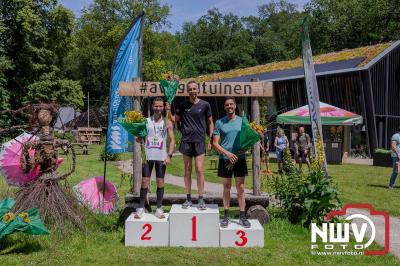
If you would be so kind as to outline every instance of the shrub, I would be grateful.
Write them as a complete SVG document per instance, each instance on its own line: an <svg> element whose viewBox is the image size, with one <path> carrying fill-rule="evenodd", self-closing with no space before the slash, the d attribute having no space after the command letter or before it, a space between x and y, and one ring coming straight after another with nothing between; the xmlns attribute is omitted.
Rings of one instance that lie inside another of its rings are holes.
<svg viewBox="0 0 400 266"><path fill-rule="evenodd" d="M375 153L386 154L390 154L391 152L391 150L381 149L377 149L376 148Z"/></svg>
<svg viewBox="0 0 400 266"><path fill-rule="evenodd" d="M66 140L70 141L69 142L69 143L73 143L74 141L74 137L72 133L68 132L61 133L57 132L54 133L55 138Z"/></svg>
<svg viewBox="0 0 400 266"><path fill-rule="evenodd" d="M323 156L312 157L311 172L304 174L297 169L290 155L290 152L286 148L283 159L284 175L268 177L267 184L274 194L281 202L282 207L289 221L293 223L300 223L304 226L309 226L312 222L320 224L323 222L327 214L332 210L340 208L341 204L339 197L337 188L332 184L332 178L326 175L323 169ZM321 152L322 143L318 142L318 147Z"/></svg>

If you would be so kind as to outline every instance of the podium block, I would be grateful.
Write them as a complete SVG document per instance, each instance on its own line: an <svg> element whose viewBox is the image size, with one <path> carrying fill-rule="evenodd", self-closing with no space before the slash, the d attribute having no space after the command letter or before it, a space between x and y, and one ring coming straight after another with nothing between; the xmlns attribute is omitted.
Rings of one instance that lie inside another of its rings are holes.
<svg viewBox="0 0 400 266"><path fill-rule="evenodd" d="M208 204L206 210L198 210L196 205L193 206L187 209L183 209L181 205L173 204L169 214L170 234L170 246L199 247L219 247L219 212L218 205L214 204Z"/></svg>
<svg viewBox="0 0 400 266"><path fill-rule="evenodd" d="M152 214L146 213L144 217L140 219L135 219L133 212L125 222L125 246L168 246L169 242L169 227L168 218L169 214L165 214L166 217L162 219L157 218Z"/></svg>
<svg viewBox="0 0 400 266"><path fill-rule="evenodd" d="M227 228L220 228L220 247L239 247L237 248L246 247L264 247L264 229L256 218L253 220L248 220L251 224L251 228L245 228L238 224L238 220L232 220Z"/></svg>

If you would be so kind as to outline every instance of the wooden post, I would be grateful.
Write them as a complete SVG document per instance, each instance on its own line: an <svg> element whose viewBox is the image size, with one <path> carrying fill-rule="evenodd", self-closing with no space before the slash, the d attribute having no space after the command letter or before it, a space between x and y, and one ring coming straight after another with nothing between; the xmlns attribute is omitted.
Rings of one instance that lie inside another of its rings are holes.
<svg viewBox="0 0 400 266"><path fill-rule="evenodd" d="M142 180L142 171L141 150L141 146L140 144L136 142L136 138L134 136L133 151L133 178L132 191L133 195L137 196L140 195L140 191ZM141 112L140 99L139 97L133 97L133 110ZM136 78L135 81L140 81L140 78Z"/></svg>
<svg viewBox="0 0 400 266"><path fill-rule="evenodd" d="M261 195L261 190L260 169L260 142L257 142L253 147L253 158L252 162L253 174L253 195L257 196ZM251 100L251 115L252 121L257 121L255 122L260 123L260 110L258 97L252 97ZM259 81L257 80L251 80L254 81Z"/></svg>
<svg viewBox="0 0 400 266"><path fill-rule="evenodd" d="M344 126L344 131L342 133L343 148L342 153L342 159L345 152L346 154L347 152L347 157L350 157L350 146L351 134L350 136L351 130L351 126Z"/></svg>

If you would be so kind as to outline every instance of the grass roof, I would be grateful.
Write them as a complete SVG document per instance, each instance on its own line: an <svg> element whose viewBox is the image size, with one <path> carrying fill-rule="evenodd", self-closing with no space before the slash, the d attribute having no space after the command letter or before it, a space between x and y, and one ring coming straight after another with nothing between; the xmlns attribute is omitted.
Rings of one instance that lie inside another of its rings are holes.
<svg viewBox="0 0 400 266"><path fill-rule="evenodd" d="M223 72L204 75L195 78L195 80L200 82L237 77L256 74L276 71L302 67L303 65L301 57L293 60L285 61L274 62L262 65L239 69L232 70ZM341 51L324 54L313 56L314 62L315 64L319 64L332 62L344 60L348 60L356 58L365 58L358 66L362 66L366 64L391 45L393 43L383 43L379 44L351 49L346 49Z"/></svg>

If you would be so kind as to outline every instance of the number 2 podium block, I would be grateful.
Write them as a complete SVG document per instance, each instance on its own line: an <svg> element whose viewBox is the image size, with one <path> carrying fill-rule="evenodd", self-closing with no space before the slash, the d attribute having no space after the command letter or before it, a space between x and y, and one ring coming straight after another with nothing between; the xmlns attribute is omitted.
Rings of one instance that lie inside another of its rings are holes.
<svg viewBox="0 0 400 266"><path fill-rule="evenodd" d="M181 205L174 204L171 209L169 218L170 228L170 246L199 247L219 247L219 210L217 204L208 204L206 210L198 210L196 205L193 206L187 209L183 209Z"/></svg>
<svg viewBox="0 0 400 266"><path fill-rule="evenodd" d="M140 219L135 219L133 213L129 216L125 223L125 246L156 246L160 247L164 246L168 246L169 242L169 230L168 215L170 214L165 214L166 217L162 219L157 218L152 214L146 213L144 217Z"/></svg>
<svg viewBox="0 0 400 266"><path fill-rule="evenodd" d="M238 220L232 220L227 228L220 228L220 247L264 247L264 230L259 221L255 219L256 220L248 220L251 224L251 228L245 228L238 224Z"/></svg>

